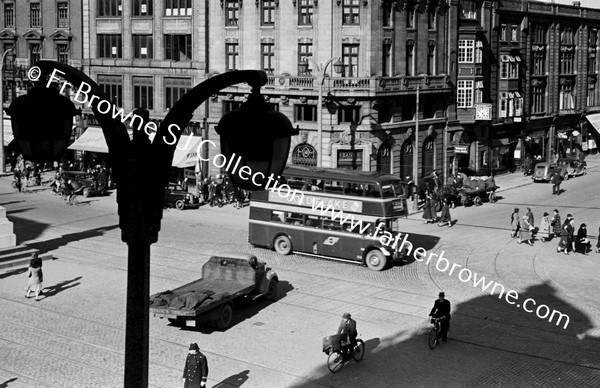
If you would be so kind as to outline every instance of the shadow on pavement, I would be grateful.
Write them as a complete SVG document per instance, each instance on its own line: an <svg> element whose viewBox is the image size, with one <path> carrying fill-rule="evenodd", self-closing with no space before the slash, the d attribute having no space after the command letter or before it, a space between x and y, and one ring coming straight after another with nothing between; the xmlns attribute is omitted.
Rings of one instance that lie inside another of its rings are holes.
<svg viewBox="0 0 600 388"><path fill-rule="evenodd" d="M225 379L212 387L213 388L220 388L239 387L243 384L248 380L250 371L246 370L231 376Z"/></svg>
<svg viewBox="0 0 600 388"><path fill-rule="evenodd" d="M24 200L14 200L16 201L11 201L3 203L0 203L0 206L4 206L8 205L13 204L24 202L26 201Z"/></svg>
<svg viewBox="0 0 600 388"><path fill-rule="evenodd" d="M585 313L558 297L555 290L549 283L528 287L513 304L507 304L505 292L502 299L498 299L499 285L495 295L483 295L453 307L448 342L439 345L432 351L428 346L429 319L423 316L423 327L409 334L408 338L398 341L408 333L398 332L388 337L367 340L365 358L360 362L350 361L339 373L333 374L328 371L326 358L323 354L321 366L305 374L308 379L292 388L335 387L432 387L439 386L484 387L568 386L595 387L600 379L600 354L598 339L587 334L594 326ZM529 298L534 300L526 305L535 312L528 313L520 306ZM558 312L568 315L568 326L564 328L567 318L560 316ZM541 316L548 315L544 320L535 315L536 307ZM319 357L318 350L314 349L314 357ZM360 317L356 316L360 333ZM432 294L431 305L436 300Z"/></svg>
<svg viewBox="0 0 600 388"><path fill-rule="evenodd" d="M119 228L118 224L105 226L83 231L63 235L63 236L44 241L32 243L28 243L27 246L40 250L42 252L47 252L55 250L70 243L70 242L83 240L88 238L92 238L101 236L106 232Z"/></svg>
<svg viewBox="0 0 600 388"><path fill-rule="evenodd" d="M28 268L26 267L22 267L24 268L19 268L11 271L0 274L0 279L3 279L14 275L18 275L27 272Z"/></svg>
<svg viewBox="0 0 600 388"><path fill-rule="evenodd" d="M18 379L16 377L8 380L7 380L4 382L0 384L0 388L8 388L9 386L8 384L12 382L14 382Z"/></svg>
<svg viewBox="0 0 600 388"><path fill-rule="evenodd" d="M61 292L74 287L80 285L80 282L77 282L83 277L79 276L78 277L68 280L60 282L52 286L48 286L44 287L43 292L44 299L48 297L54 296Z"/></svg>
<svg viewBox="0 0 600 388"><path fill-rule="evenodd" d="M413 246L411 250L412 252L419 247L423 248L427 251L431 250L439 243L440 237L432 235L427 234L423 234L409 233L406 243L403 238L399 240L398 245L400 250L406 251L410 246L410 242ZM411 264L416 261L413 254L409 254L402 262L398 261L394 263L394 266L399 265L399 266Z"/></svg>
<svg viewBox="0 0 600 388"><path fill-rule="evenodd" d="M7 211L7 217L14 225L14 232L17 237L17 244L21 244L25 241L33 240L39 237L50 225L48 224L22 217L14 216L15 213L22 212L29 209L18 209L13 211Z"/></svg>

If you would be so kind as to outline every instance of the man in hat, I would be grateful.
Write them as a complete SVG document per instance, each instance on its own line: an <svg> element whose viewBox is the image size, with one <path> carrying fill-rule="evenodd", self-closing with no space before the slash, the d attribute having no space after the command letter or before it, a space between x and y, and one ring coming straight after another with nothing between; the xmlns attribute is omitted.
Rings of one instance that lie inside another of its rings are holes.
<svg viewBox="0 0 600 388"><path fill-rule="evenodd" d="M429 315L435 318L441 318L440 322L441 324L441 331L442 341L445 342L447 341L447 333L449 328L449 324L451 316L450 312L451 310L451 305L449 301L445 299L445 293L440 291L439 295L439 299L435 301L434 305Z"/></svg>
<svg viewBox="0 0 600 388"><path fill-rule="evenodd" d="M184 388L202 388L206 387L206 384L208 372L208 367L206 358L199 350L197 343L190 343L189 352L187 356L183 371L183 376Z"/></svg>
<svg viewBox="0 0 600 388"><path fill-rule="evenodd" d="M345 335L346 342L350 342L350 347L343 348L343 353L345 358L347 358L349 349L353 349L356 347L357 343L356 339L358 335L356 325L356 321L352 319L350 313L344 313L342 316L342 320L338 328L337 333L342 335L342 339Z"/></svg>

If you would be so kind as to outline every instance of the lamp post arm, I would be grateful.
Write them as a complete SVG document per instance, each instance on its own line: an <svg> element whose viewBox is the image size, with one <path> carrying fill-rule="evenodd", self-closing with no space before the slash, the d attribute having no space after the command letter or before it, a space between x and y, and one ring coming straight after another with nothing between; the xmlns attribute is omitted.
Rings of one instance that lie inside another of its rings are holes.
<svg viewBox="0 0 600 388"><path fill-rule="evenodd" d="M255 70L242 70L220 74L207 79L190 90L179 99L173 106L168 113L158 129L155 139L152 144L153 154L158 155L164 161L158 164L165 168L170 167L175 150L175 146L178 142L184 129L189 123L196 109L211 96L224 88L240 83L248 83L255 91L267 83L267 77L266 72ZM168 174L163 175L157 174L158 177L168 180Z"/></svg>

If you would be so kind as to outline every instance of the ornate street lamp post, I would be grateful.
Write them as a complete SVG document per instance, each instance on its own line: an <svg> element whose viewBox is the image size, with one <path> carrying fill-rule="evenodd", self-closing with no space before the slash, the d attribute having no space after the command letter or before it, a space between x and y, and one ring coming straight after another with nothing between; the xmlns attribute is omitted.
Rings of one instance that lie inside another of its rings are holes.
<svg viewBox="0 0 600 388"><path fill-rule="evenodd" d="M150 124L147 111L135 111L143 120L142 130L135 130L131 142L123 122L112 118L110 113L102 114L98 109L101 103L108 100L98 85L81 71L66 65L51 61L41 61L36 64L41 70L40 79L44 82L45 76L57 74L71 83L73 90L78 90L84 82L89 86L88 96L99 96L88 100L88 105L94 113L106 139L117 185L117 194L119 225L122 231L122 240L128 244L128 265L124 387L129 388L147 388L148 382L150 244L157 242L163 207L164 187L168 182L169 172L175 149L182 132L192 117L195 109L211 96L226 87L244 82L252 86L252 106L244 121L244 129L253 131L254 136L246 137L246 143L232 142L229 135L243 128L233 128L226 123L220 124L223 148L223 153L234 152L242 157L242 163L249 161L265 175L282 173L289 150L290 137L293 133L291 122L280 113L267 111L265 106L260 104L260 87L267 82L266 72L253 70L230 72L212 77L193 88L178 100L166 116L151 142L146 130ZM30 98L28 107L22 102L12 112L13 124L25 122L19 129L23 132L35 133L41 129L28 125L24 117L36 109L41 113L50 113L46 106L50 102L39 98ZM247 152L247 148L257 147L266 143L282 148L266 150L263 146L260 154ZM256 189L266 186L267 180L247 188ZM263 132L263 120L269 121L268 130ZM139 187L144 187L143 196L139 191Z"/></svg>
<svg viewBox="0 0 600 388"><path fill-rule="evenodd" d="M343 71L345 66L341 61L339 57L332 58L323 65L320 65L310 57L306 57L315 65L315 69L318 73L317 79L318 85L318 100L317 113L318 131L317 166L322 168L322 154L323 150L322 131L323 124L322 119L323 91L323 88L325 76L328 65L337 59L333 66L336 73L341 74ZM308 69L308 61L304 58L299 64L299 71L305 74Z"/></svg>

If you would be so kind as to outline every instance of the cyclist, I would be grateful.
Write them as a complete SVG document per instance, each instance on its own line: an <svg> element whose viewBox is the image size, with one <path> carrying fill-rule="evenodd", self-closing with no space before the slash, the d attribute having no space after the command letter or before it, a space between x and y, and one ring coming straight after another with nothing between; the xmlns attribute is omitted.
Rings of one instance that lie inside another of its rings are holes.
<svg viewBox="0 0 600 388"><path fill-rule="evenodd" d="M342 334L342 338L346 340L345 341L350 343L350 346L346 346L342 347L342 352L344 359L348 359L348 351L355 348L357 344L356 340L357 336L356 321L352 319L350 313L344 313L342 316L342 321L341 321L336 334Z"/></svg>
<svg viewBox="0 0 600 388"><path fill-rule="evenodd" d="M441 334L442 338L442 342L447 342L447 333L449 328L449 324L451 317L450 310L451 312L451 305L449 301L445 299L445 293L440 291L439 295L439 299L435 301L434 305L429 315L435 318L441 318L440 323Z"/></svg>

